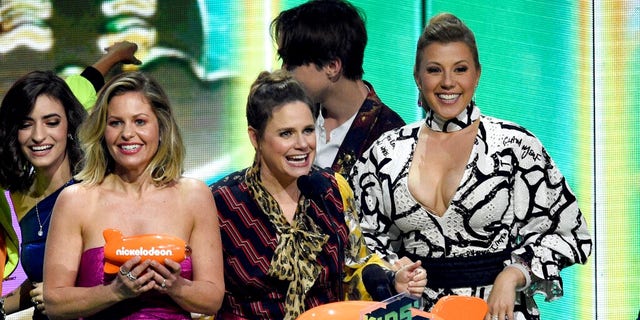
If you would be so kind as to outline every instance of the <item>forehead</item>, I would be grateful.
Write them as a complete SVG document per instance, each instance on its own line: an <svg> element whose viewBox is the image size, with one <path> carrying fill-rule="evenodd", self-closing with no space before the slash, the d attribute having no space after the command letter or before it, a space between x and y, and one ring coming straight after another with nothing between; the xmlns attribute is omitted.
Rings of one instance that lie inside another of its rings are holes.
<svg viewBox="0 0 640 320"><path fill-rule="evenodd" d="M36 98L34 106L28 116L35 117L56 115L63 117L66 117L65 109L61 102L57 99L48 95L41 95Z"/></svg>
<svg viewBox="0 0 640 320"><path fill-rule="evenodd" d="M135 92L127 92L113 97L108 104L107 114L111 116L121 116L134 114L142 114L153 115L155 114L151 105L145 96L140 92Z"/></svg>
<svg viewBox="0 0 640 320"><path fill-rule="evenodd" d="M274 129L288 127L305 126L314 124L313 116L310 107L305 103L301 101L293 101L284 104L273 109L272 116L266 126Z"/></svg>
<svg viewBox="0 0 640 320"><path fill-rule="evenodd" d="M425 47L422 53L425 62L457 62L463 60L470 62L473 62L473 56L471 50L467 44L463 42L458 41L446 43L436 42L432 43Z"/></svg>

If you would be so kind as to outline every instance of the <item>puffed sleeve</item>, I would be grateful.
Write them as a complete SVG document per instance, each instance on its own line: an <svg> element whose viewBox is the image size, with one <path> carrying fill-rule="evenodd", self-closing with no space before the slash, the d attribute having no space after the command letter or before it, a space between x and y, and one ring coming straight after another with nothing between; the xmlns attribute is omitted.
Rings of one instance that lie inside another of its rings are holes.
<svg viewBox="0 0 640 320"><path fill-rule="evenodd" d="M585 263L591 251L592 241L584 217L579 208L576 198L554 162L539 141L531 136L529 142L522 151L531 155L520 160L515 172L514 183L515 228L512 229L512 237L515 241L515 249L512 253L512 263L524 266L521 270L529 270L530 285L523 290L528 294L543 293L548 301L562 296L562 284L559 272L564 268L575 263Z"/></svg>
<svg viewBox="0 0 640 320"><path fill-rule="evenodd" d="M393 170L388 155L393 150L386 140L380 139L374 143L370 149L362 156L352 169L352 182L354 186L355 202L360 214L360 225L365 235L365 239L368 247L387 261L393 264L398 258L395 250L399 245L399 231L391 219L395 205L391 197L391 191L394 178ZM395 160L402 161L400 158Z"/></svg>
<svg viewBox="0 0 640 320"><path fill-rule="evenodd" d="M344 177L336 172L335 177L338 184L344 208L345 222L349 230L349 237L348 246L345 251L345 277L344 281L347 285L345 291L346 299L351 300L371 300L371 296L366 290L362 278L362 272L365 266L372 264L379 265L388 270L388 268L384 261L376 254L372 254L367 247L358 220L354 204L353 191Z"/></svg>
<svg viewBox="0 0 640 320"><path fill-rule="evenodd" d="M70 88L76 98L84 107L87 110L91 109L97 100L97 95L96 86L90 79L83 75L71 75L64 80Z"/></svg>

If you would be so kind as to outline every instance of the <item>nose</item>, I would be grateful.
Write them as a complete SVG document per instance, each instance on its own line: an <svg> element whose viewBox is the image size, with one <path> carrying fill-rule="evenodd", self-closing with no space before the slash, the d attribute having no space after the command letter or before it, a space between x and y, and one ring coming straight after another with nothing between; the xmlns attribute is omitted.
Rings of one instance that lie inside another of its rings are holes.
<svg viewBox="0 0 640 320"><path fill-rule="evenodd" d="M122 130L121 135L123 139L128 140L134 137L135 133L133 126L131 124L125 123L122 128Z"/></svg>
<svg viewBox="0 0 640 320"><path fill-rule="evenodd" d="M445 71L443 74L443 77L441 83L441 87L444 88L451 88L455 86L455 80L453 74L450 72Z"/></svg>
<svg viewBox="0 0 640 320"><path fill-rule="evenodd" d="M309 140L308 142L309 137L303 134L299 134L297 138L297 147L300 149L307 149L309 146ZM313 137L315 140L315 135Z"/></svg>
<svg viewBox="0 0 640 320"><path fill-rule="evenodd" d="M31 138L33 142L38 143L43 142L46 136L46 129L44 125L40 123L37 123L33 125L33 129L31 133Z"/></svg>

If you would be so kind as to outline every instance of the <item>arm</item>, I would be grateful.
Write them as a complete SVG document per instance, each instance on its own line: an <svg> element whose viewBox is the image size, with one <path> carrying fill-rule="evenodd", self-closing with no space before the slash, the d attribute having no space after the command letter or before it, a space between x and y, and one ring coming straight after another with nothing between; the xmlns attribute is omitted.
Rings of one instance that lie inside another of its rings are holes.
<svg viewBox="0 0 640 320"><path fill-rule="evenodd" d="M584 217L579 209L577 200L567 184L566 180L550 157L538 141L532 139L533 150L537 146L542 158L538 161L529 163L521 160L514 182L514 198L517 232L511 263L523 266L518 270L531 272L524 277L529 279L528 288L519 288L530 294L537 290L547 291L547 301L561 295L560 272L563 268L576 263L585 263L590 253L592 243ZM542 174L534 174L538 171Z"/></svg>
<svg viewBox="0 0 640 320"><path fill-rule="evenodd" d="M389 294L408 291L412 295L420 297L427 283L426 273L420 266L421 262L408 263L396 272L392 271L392 267L375 253L371 254L367 247L358 221L353 198L353 191L344 177L336 173L336 177L345 210L345 221L349 230L349 245L345 251L345 267L347 276L344 282L352 282L357 279L358 283L352 283L347 287L351 288L352 293L348 293L351 298L382 300L388 298L376 290L379 286L378 282L382 277L375 277L375 279L367 279L368 275L374 275L384 272L391 277L383 280L388 280ZM355 289L358 293L353 292Z"/></svg>
<svg viewBox="0 0 640 320"><path fill-rule="evenodd" d="M1 188L0 191L0 228L2 229L3 241L2 247L4 252L4 260L1 264L3 268L3 279L7 278L16 268L19 263L19 245L17 236L12 224L12 216L15 216L11 210L7 197L9 197L9 193Z"/></svg>
<svg viewBox="0 0 640 320"><path fill-rule="evenodd" d="M584 263L591 251L591 239L576 199L556 165L536 138L531 135L523 140L530 154L538 156L522 156L515 167L514 188L514 198L515 226L512 232L513 251L511 260L495 280L493 289L488 299L490 313L496 312L500 317L503 313L512 317L516 291L522 291L526 295L531 296L537 292L544 292L547 302L563 295L560 271L565 267L575 263ZM525 155L517 150L516 154Z"/></svg>
<svg viewBox="0 0 640 320"><path fill-rule="evenodd" d="M92 201L82 189L77 184L66 188L61 192L55 204L51 220L50 231L47 238L44 263L44 296L46 303L47 314L51 319L65 318L77 318L93 314L121 301L153 289L153 284L150 280L154 273L149 272L134 281L128 280L125 275L119 273L110 284L91 287L74 287L83 250L83 236L84 214ZM143 274L149 263L148 260L139 264L140 256L127 261L124 265L126 269L137 275Z"/></svg>
<svg viewBox="0 0 640 320"><path fill-rule="evenodd" d="M105 49L106 53L97 61L92 65L104 78L110 70L119 63L139 65L143 63L134 56L138 48L137 44L127 41L123 41L121 42L117 42ZM100 87L95 89L99 91Z"/></svg>
<svg viewBox="0 0 640 320"><path fill-rule="evenodd" d="M378 168L382 168L388 160L378 152L382 142L379 140L366 152L354 166L351 173L356 209L360 216L360 225L366 241L366 245L374 252L378 254L390 263L394 263L398 258L393 248L393 240L391 234L398 232L389 216L387 208L393 200L390 195L383 193L383 186L386 184L390 189L391 185L390 177L380 172Z"/></svg>
<svg viewBox="0 0 640 320"><path fill-rule="evenodd" d="M202 182L196 180L183 178L182 180L187 186L184 193L184 198L188 206L184 213L193 215L193 229L189 240L189 244L192 253L191 257L193 266L193 280L189 280L180 276L180 263L166 259L167 268L154 261L151 266L156 270L157 275L152 279L156 282L155 289L167 294L186 311L211 315L215 314L221 306L224 293L224 285L221 238L218 224L217 211L211 192Z"/></svg>
<svg viewBox="0 0 640 320"><path fill-rule="evenodd" d="M142 63L134 56L137 49L137 44L126 41L118 42L105 49L106 53L97 61L92 65L88 67L79 75L73 75L66 78L65 80L78 100L84 105L86 109L90 109L96 101L97 97L96 93L100 90L105 83L105 77L112 68L119 63L133 64L138 65Z"/></svg>
<svg viewBox="0 0 640 320"><path fill-rule="evenodd" d="M33 307L33 303L31 301L30 293L34 287L27 278L20 286L16 288L11 292L4 296L5 302L5 310L6 314L10 314L14 313Z"/></svg>

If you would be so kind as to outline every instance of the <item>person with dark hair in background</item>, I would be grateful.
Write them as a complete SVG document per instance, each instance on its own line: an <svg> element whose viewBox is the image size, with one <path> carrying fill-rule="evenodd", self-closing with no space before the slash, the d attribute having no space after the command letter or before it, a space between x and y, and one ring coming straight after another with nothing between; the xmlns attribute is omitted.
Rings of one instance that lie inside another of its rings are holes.
<svg viewBox="0 0 640 320"><path fill-rule="evenodd" d="M302 84L314 103L319 104L316 123L317 153L315 164L321 167L329 167L349 180L351 168L356 161L383 132L405 125L401 117L381 101L370 83L363 80L363 64L365 48L368 39L364 20L358 9L348 2L340 0L313 0L282 12L271 22L273 37L278 46L278 54L282 60L284 69L291 71L296 79Z"/></svg>
<svg viewBox="0 0 640 320"><path fill-rule="evenodd" d="M44 305L39 306L42 301L42 267L45 242L48 229L50 213L60 190L75 181L71 178L75 171L75 164L79 163L82 157L77 138L77 130L87 113L64 81L52 72L34 71L16 81L6 94L0 107L0 186L9 191L22 233L21 262L28 279L18 288L6 297L5 308L8 314L36 305L34 319L44 318ZM17 255L17 238L12 228L6 232L12 236L6 242L8 251ZM2 211L2 215L11 221L11 212Z"/></svg>
<svg viewBox="0 0 640 320"><path fill-rule="evenodd" d="M125 41L116 43L106 49L107 53L77 76L71 76L63 80L52 72L37 71L29 73L15 82L5 95L0 108L0 187L9 191L9 199L5 197L5 191L1 190L0 204L5 261L2 265L4 278L10 275L18 265L18 239L11 223L12 207L21 226L22 242L21 262L28 279L15 290L3 297L2 310L9 314L35 306L34 318L43 318L46 313L42 295L42 266L45 242L52 208L59 193L64 187L75 182L71 177L79 168L82 156L76 137L77 129L86 115L85 109L92 107L97 92L104 83L104 75L118 63L141 63L134 56L138 46L134 43Z"/></svg>
<svg viewBox="0 0 640 320"><path fill-rule="evenodd" d="M481 70L475 38L471 30L454 15L443 13L432 18L418 41L414 71L414 78L420 93L420 102L426 113L425 119L387 133L380 137L354 167L353 178L356 201L362 215L361 224L370 248L393 262L400 256L412 261L421 261L430 280L423 294L428 311L440 297L451 295L477 296L486 300L489 307L485 320L539 319L539 312L532 295L539 292L545 294L548 301L563 295L560 270L575 263L585 263L591 251L592 241L576 199L562 174L541 143L533 134L517 124L483 115L473 99Z"/></svg>
<svg viewBox="0 0 640 320"><path fill-rule="evenodd" d="M391 276L391 280L380 288L390 297L392 291L420 295L426 283L425 274L418 263L410 264L395 273L389 271L378 256L370 254L364 242L353 205L353 194L346 180L330 169L312 166L315 154L314 106L299 83L287 71L262 72L253 84L249 93L246 110L249 137L256 152L252 166L229 175L210 186L215 202L220 223L223 251L226 294L221 309L214 319L295 319L306 310L323 304L350 299L367 299L370 293L365 291L364 268Z"/></svg>
<svg viewBox="0 0 640 320"><path fill-rule="evenodd" d="M44 295L49 315L54 318L119 319L191 319L190 313L213 314L219 309L224 293L220 233L216 217L210 213L215 210L213 199L206 185L200 181L182 176L185 148L167 96L156 81L141 72L128 72L112 78L100 92L95 106L80 130L79 135L85 155L85 166L75 177L80 182L64 189L57 200L51 220L51 226L45 252ZM163 263L137 256L125 261L115 275L105 273L105 240L102 232L107 229L116 229L127 235L164 234L182 239L187 243L190 254L181 263L168 258Z"/></svg>

